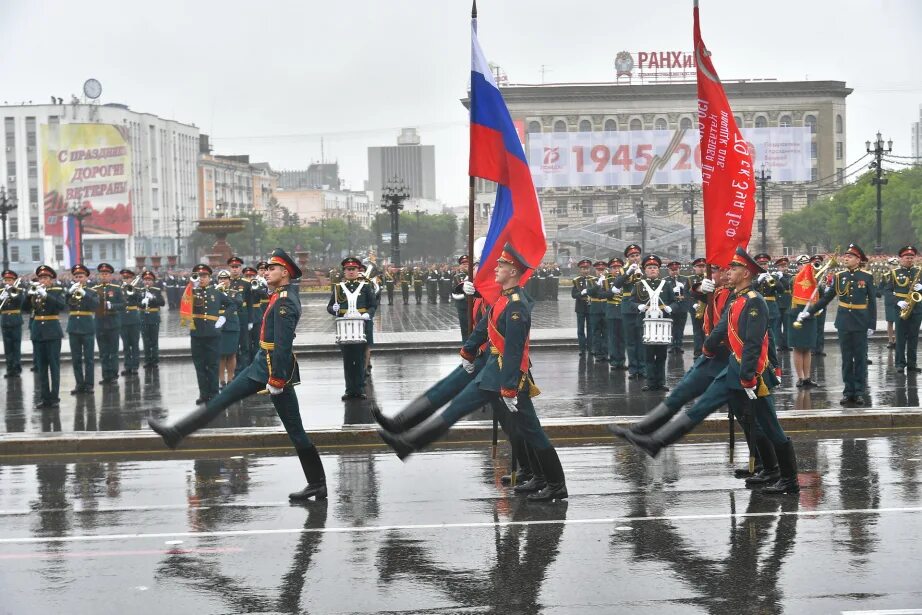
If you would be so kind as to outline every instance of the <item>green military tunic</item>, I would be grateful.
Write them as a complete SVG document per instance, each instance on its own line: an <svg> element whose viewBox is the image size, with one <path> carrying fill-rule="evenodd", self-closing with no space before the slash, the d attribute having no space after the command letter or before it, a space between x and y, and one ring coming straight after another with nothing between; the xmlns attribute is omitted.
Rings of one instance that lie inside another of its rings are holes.
<svg viewBox="0 0 922 615"><path fill-rule="evenodd" d="M140 364L140 350L141 320L140 316L142 293L141 289L126 284L121 288L125 303L124 311L121 317L120 333L122 341L124 366L123 375L136 373Z"/></svg>
<svg viewBox="0 0 922 615"><path fill-rule="evenodd" d="M83 297L79 299L73 294L67 296L67 307L69 311L67 327L72 359L72 365L76 383L75 392L87 392L93 390L95 365L94 356L94 346L96 331L95 315L99 305L99 298L96 292L89 288L85 288Z"/></svg>
<svg viewBox="0 0 922 615"><path fill-rule="evenodd" d="M99 298L96 316L96 338L99 349L102 372L102 384L113 382L118 378L118 363L119 341L122 314L125 306L125 302L120 286L112 283L101 283L91 287Z"/></svg>
<svg viewBox="0 0 922 615"><path fill-rule="evenodd" d="M922 322L922 305L915 305L909 313L909 318L903 319L899 314L901 309L898 304L902 302L909 302L915 284L922 280L922 275L919 275L920 268L915 266L908 269L901 267L894 269L888 277L889 286L892 290L892 294L897 315L895 319L896 346L895 369L900 370L906 369L916 371L918 367L917 354L920 326Z"/></svg>
<svg viewBox="0 0 922 615"><path fill-rule="evenodd" d="M160 309L166 304L161 287L151 285L143 291L140 309L142 338L144 355L144 367L156 367L159 363L159 333L161 321Z"/></svg>
<svg viewBox="0 0 922 615"><path fill-rule="evenodd" d="M30 327L30 334L33 345L33 357L40 386L41 404L44 408L59 404L60 372L60 355L63 332L60 322L60 313L66 309L66 301L63 289L57 286L47 287L45 297L36 294L28 296L28 305L31 310L32 321Z"/></svg>
<svg viewBox="0 0 922 615"><path fill-rule="evenodd" d="M206 287L193 288L192 293L193 322L190 328L190 337L192 357L196 372L199 394L198 403L211 399L218 394L218 377L219 349L221 333L216 324L220 316L219 312L231 303L230 299L213 285Z"/></svg>
<svg viewBox="0 0 922 615"><path fill-rule="evenodd" d="M2 333L6 366L6 376L11 377L21 373L21 346L23 321L22 312L26 297L25 291L19 291L14 295L7 290L8 297L0 312L0 329Z"/></svg>

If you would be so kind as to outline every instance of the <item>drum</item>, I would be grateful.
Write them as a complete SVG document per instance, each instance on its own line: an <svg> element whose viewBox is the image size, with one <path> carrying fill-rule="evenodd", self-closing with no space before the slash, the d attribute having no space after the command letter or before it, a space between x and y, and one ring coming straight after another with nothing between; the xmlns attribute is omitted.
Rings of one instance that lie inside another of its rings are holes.
<svg viewBox="0 0 922 615"><path fill-rule="evenodd" d="M336 331L336 337L335 342L338 344L366 344L365 327L365 321L362 317L348 316L349 315L335 319Z"/></svg>
<svg viewBox="0 0 922 615"><path fill-rule="evenodd" d="M651 345L670 345L672 338L672 320L668 318L646 318L643 320L644 326L642 344Z"/></svg>

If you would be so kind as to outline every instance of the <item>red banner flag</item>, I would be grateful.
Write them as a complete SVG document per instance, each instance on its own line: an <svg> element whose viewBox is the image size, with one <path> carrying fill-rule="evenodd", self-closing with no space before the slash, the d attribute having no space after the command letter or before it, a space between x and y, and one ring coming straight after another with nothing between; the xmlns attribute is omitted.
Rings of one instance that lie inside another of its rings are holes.
<svg viewBox="0 0 922 615"><path fill-rule="evenodd" d="M795 306L805 306L811 304L815 298L817 291L817 283L815 279L815 270L812 264L807 262L796 275L793 281L792 290L792 304Z"/></svg>
<svg viewBox="0 0 922 615"><path fill-rule="evenodd" d="M737 247L747 247L750 238L755 211L755 181L752 154L736 123L724 90L700 33L698 0L694 1L694 46L697 70L698 114L702 176L702 188L705 234L706 256L708 262L724 267L728 265Z"/></svg>

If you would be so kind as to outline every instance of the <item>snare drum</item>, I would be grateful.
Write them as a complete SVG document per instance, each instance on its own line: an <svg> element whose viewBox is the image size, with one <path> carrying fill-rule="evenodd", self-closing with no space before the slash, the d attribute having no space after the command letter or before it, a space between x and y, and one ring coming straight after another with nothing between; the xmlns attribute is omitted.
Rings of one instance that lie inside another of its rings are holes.
<svg viewBox="0 0 922 615"><path fill-rule="evenodd" d="M336 330L336 337L335 342L338 344L366 344L365 327L365 321L362 317L350 316L346 315L335 320Z"/></svg>
<svg viewBox="0 0 922 615"><path fill-rule="evenodd" d="M645 318L643 321L644 325L643 338L643 344L650 345L669 345L672 340L672 320L668 318Z"/></svg>

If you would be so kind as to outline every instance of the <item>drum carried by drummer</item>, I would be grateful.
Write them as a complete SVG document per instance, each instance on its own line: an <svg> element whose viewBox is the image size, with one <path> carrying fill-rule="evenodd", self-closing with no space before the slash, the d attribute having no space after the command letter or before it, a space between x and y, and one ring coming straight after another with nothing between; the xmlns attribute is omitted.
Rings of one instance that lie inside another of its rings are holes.
<svg viewBox="0 0 922 615"><path fill-rule="evenodd" d="M630 301L643 316L643 342L645 350L646 383L642 390L647 391L663 391L668 390L665 384L665 366L667 355L667 349L672 340L672 321L670 317L676 300L672 284L667 280L660 278L661 258L651 253L642 260L643 276L634 286Z"/></svg>
<svg viewBox="0 0 922 615"><path fill-rule="evenodd" d="M377 299L374 286L362 276L363 265L357 257L348 256L341 263L343 270L343 280L333 287L326 311L336 318L336 342L341 347L346 387L342 400L355 399L365 399L366 357L366 348L372 341L372 321L377 305Z"/></svg>

